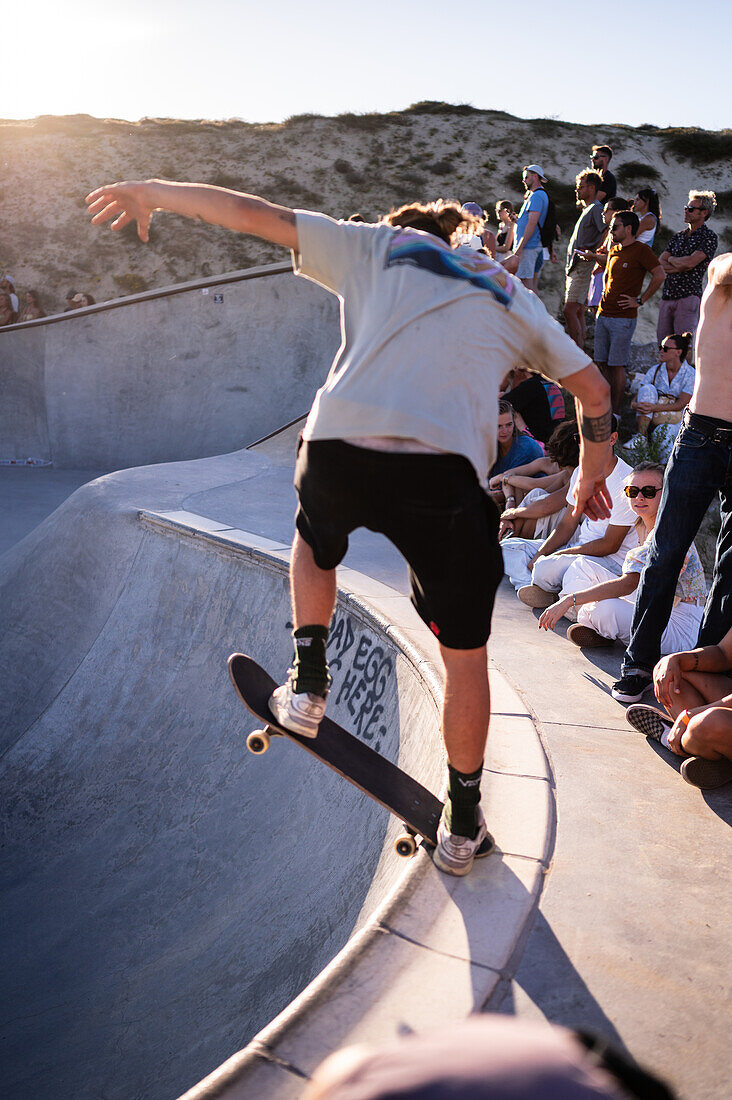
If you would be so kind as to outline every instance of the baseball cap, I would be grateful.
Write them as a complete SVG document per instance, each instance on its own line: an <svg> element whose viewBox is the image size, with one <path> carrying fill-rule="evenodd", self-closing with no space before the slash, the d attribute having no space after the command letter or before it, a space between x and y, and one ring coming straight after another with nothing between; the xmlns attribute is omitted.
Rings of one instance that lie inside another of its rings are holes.
<svg viewBox="0 0 732 1100"><path fill-rule="evenodd" d="M529 171L535 172L543 182L547 182L547 178L544 174L541 166L537 164L532 164L527 166L524 166L523 170L524 172Z"/></svg>
<svg viewBox="0 0 732 1100"><path fill-rule="evenodd" d="M480 218L484 217L484 212L481 206L477 203L473 201L470 201L463 204L462 208L465 212Z"/></svg>

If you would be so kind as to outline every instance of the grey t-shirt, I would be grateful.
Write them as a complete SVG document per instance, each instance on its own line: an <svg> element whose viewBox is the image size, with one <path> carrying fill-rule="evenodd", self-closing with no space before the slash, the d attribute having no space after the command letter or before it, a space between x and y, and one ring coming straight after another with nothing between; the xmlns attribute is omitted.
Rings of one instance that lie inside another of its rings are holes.
<svg viewBox="0 0 732 1100"><path fill-rule="evenodd" d="M468 457L484 486L496 454L498 395L500 383L510 369L522 363L557 381L585 368L591 361L548 314L540 299L485 254L468 248L453 249L433 235L411 229L336 221L322 214L296 211L299 253L294 259L296 271L337 294L341 302L342 342L324 385L318 391L303 433L305 440L384 438L415 441L435 449Z"/></svg>
<svg viewBox="0 0 732 1100"><path fill-rule="evenodd" d="M580 261L576 257L576 249L588 249L593 250L600 241L606 228L602 216L602 205L596 200L585 208L576 223L568 246L565 270L568 275Z"/></svg>

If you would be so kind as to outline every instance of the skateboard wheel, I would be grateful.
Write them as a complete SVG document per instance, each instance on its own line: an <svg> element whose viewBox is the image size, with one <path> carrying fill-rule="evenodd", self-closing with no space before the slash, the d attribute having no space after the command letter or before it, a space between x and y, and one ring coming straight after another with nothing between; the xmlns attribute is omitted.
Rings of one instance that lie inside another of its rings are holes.
<svg viewBox="0 0 732 1100"><path fill-rule="evenodd" d="M267 751L270 745L270 734L265 730L254 730L247 738L246 744L249 751L255 754L261 754Z"/></svg>
<svg viewBox="0 0 732 1100"><path fill-rule="evenodd" d="M403 834L397 838L394 847L398 856L405 858L409 858L415 854L417 846L414 836L407 834Z"/></svg>

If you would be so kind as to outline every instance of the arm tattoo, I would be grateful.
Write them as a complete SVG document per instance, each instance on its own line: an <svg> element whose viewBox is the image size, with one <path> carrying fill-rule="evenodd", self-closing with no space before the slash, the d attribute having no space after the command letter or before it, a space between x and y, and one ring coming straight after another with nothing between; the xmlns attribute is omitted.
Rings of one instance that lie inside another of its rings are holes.
<svg viewBox="0 0 732 1100"><path fill-rule="evenodd" d="M609 440L613 430L612 414L609 409L606 413L598 417L588 417L583 412L580 424L580 428L583 438L589 442L605 442Z"/></svg>

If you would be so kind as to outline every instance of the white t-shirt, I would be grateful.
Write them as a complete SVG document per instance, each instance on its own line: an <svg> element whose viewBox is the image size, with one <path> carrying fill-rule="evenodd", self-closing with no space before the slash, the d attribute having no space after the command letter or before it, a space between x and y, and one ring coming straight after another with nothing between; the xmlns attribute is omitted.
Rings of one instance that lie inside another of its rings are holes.
<svg viewBox="0 0 732 1100"><path fill-rule="evenodd" d="M606 485L612 501L611 515L609 519L592 520L585 516L578 529L575 544L580 545L603 537L608 526L628 526L629 529L619 549L613 554L606 557L622 566L629 550L637 546L638 539L633 526L637 518L630 506L629 500L623 491L626 479L632 471L631 467L620 458L616 458L616 464L611 474L606 478ZM573 493L579 474L579 468L576 468L571 477L566 498L572 508L575 504Z"/></svg>
<svg viewBox="0 0 732 1100"><path fill-rule="evenodd" d="M486 254L466 248L453 249L432 235L415 230L336 221L322 214L297 211L299 254L293 257L296 274L305 276L340 296L342 342L324 386L318 391L303 434L306 440L378 437L415 440L427 447L468 457L485 487L496 455L498 389L507 371L523 363L559 382L592 362L547 313L542 303Z"/></svg>

